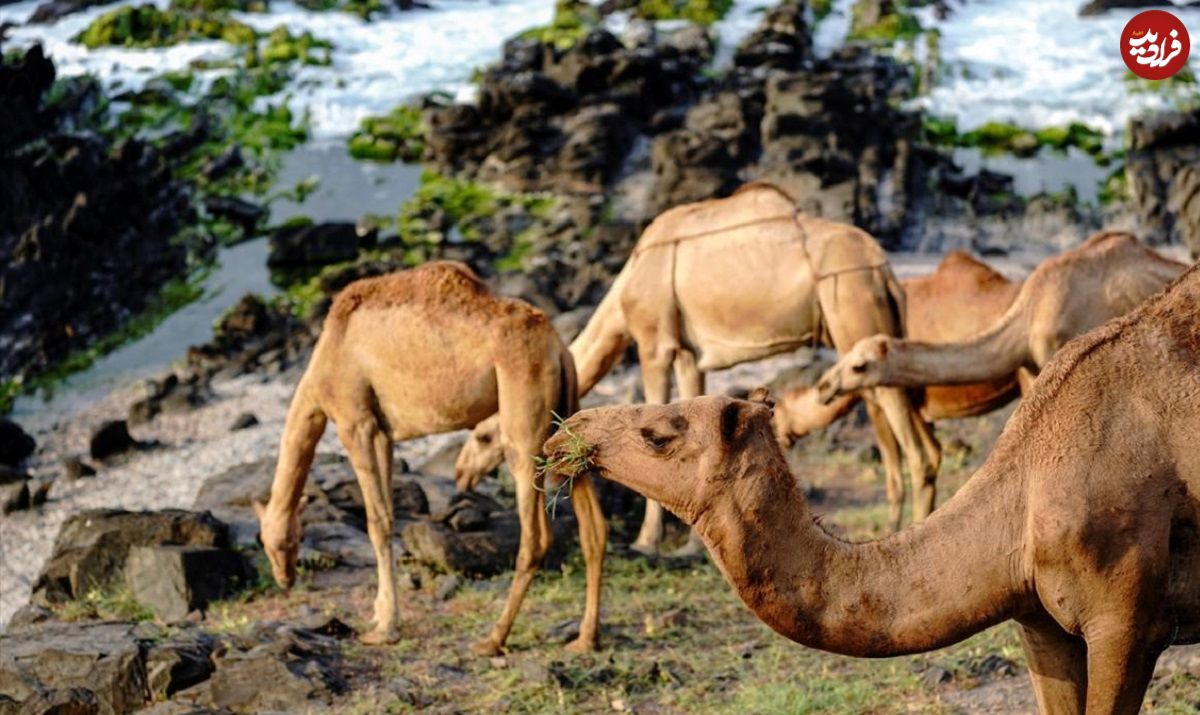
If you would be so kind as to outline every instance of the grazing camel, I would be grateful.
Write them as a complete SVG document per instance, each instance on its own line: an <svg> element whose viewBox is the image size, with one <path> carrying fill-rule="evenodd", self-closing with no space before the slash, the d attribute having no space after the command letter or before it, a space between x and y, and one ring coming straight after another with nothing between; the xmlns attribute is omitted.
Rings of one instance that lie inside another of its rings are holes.
<svg viewBox="0 0 1200 715"><path fill-rule="evenodd" d="M391 541L393 525L392 462L393 442L468 427L498 410L504 436L503 450L516 482L521 534L515 574L504 610L488 637L472 646L475 653L500 653L531 581L552 540L534 463L551 428L552 411L565 416L577 408L574 362L545 315L525 302L493 296L465 264L433 261L415 269L353 283L338 294L290 406L280 446L280 454L268 505L256 505L261 523L261 537L276 580L285 588L294 584L300 538L299 499L327 418L335 423L363 493L378 570L378 591L374 606L374 629L362 638L372 644L397 641L398 614ZM594 650L597 642L602 565L606 535L602 511L591 483L584 480L571 491L587 570L586 604L579 637L569 647L576 651Z"/></svg>
<svg viewBox="0 0 1200 715"><path fill-rule="evenodd" d="M906 297L905 328L910 339L933 342L947 342L972 336L1001 317L1016 298L1020 286L963 251L952 251L945 256L932 274L901 281ZM921 415L927 422L985 414L1006 405L1019 394L1018 377L1013 373L975 384L925 387L920 405ZM858 394L842 395L827 405L820 402L816 388L811 386L797 386L781 391L775 405L774 420L776 435L782 446L787 447L797 438L817 429L826 427L857 405Z"/></svg>
<svg viewBox="0 0 1200 715"><path fill-rule="evenodd" d="M851 544L827 533L814 518L773 437L769 405L717 397L658 407L614 407L578 412L545 446L548 455L588 453L591 470L663 503L702 534L724 576L755 615L782 635L807 646L858 657L882 657L937 650L1011 618L1019 623L1039 706L1043 713L1136 713L1160 652L1170 645L1200 642L1200 402L1200 268L1194 268L1162 294L1134 312L1071 342L1053 359L1012 417L985 464L954 497L923 523L878 541Z"/></svg>
<svg viewBox="0 0 1200 715"><path fill-rule="evenodd" d="M999 378L1022 368L1034 376L1066 341L1133 309L1185 271L1186 265L1164 258L1126 232L1097 233L1081 245L1043 262L1027 279L1009 310L988 329L960 342L941 344L910 341L883 335L870 337L859 342L822 376L818 384L821 401L828 403L838 396L862 389L888 385L906 387L963 384Z"/></svg>
<svg viewBox="0 0 1200 715"><path fill-rule="evenodd" d="M904 296L888 265L885 253L869 235L855 227L797 213L793 199L773 185L752 182L730 197L688 204L666 211L652 222L584 331L570 346L579 370L581 395L591 388L611 367L631 340L636 342L647 404L669 402L672 370L682 399L695 398L704 392L704 373L798 349L824 339L840 352L876 331L900 337L903 333ZM889 507L893 527L899 529L904 495L897 443L907 460L914 489L914 520L921 520L933 509L940 448L904 390L881 389L868 396L868 412L884 458ZM457 472L460 489L491 469L487 445L496 443L497 425L488 422L478 426L459 459ZM647 553L657 553L663 530L662 506L648 501L644 523L632 548ZM682 552L700 552L704 546L694 537Z"/></svg>

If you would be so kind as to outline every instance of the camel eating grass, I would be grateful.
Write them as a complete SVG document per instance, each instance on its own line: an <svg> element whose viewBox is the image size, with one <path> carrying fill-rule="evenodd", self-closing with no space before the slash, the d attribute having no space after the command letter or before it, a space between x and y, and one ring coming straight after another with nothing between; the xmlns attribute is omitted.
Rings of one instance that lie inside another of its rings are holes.
<svg viewBox="0 0 1200 715"><path fill-rule="evenodd" d="M793 199L773 185L752 182L726 198L683 205L664 212L648 226L618 277L571 349L579 371L580 396L586 394L612 366L630 343L636 341L646 403L663 404L670 400L672 372L682 400L704 393L705 373L826 341L841 352L873 333L903 336L904 297L882 250L871 236L851 225L797 213ZM883 456L892 528L899 528L904 497L899 451L906 457L914 490L914 520L923 519L933 508L941 449L903 390L884 388L868 394L868 412ZM455 465L459 488L467 488L499 463L495 447L502 429L493 421L484 421L475 430ZM633 549L646 553L658 553L663 531L662 508L650 501ZM681 551L688 553L704 549L696 539Z"/></svg>
<svg viewBox="0 0 1200 715"><path fill-rule="evenodd" d="M712 396L666 406L612 407L579 412L564 425L590 445L593 471L659 501L699 531L724 576L756 615L780 634L811 647L858 657L883 657L937 650L1011 618L1019 623L1039 707L1043 713L1137 713L1158 656L1168 645L1200 642L1200 414L1200 268L1193 268L1161 294L1135 311L1069 343L1052 360L1010 420L985 463L955 496L923 523L878 541L850 544L826 532L814 518L773 436L770 404ZM546 442L546 454L554 455L565 443L561 434Z"/></svg>
<svg viewBox="0 0 1200 715"><path fill-rule="evenodd" d="M1036 375L1056 351L1069 340L1113 318L1126 314L1184 272L1188 266L1162 257L1128 233L1112 232L1095 234L1080 246L1042 262L1025 282L1011 307L989 328L963 341L939 344L900 339L885 334L862 339L822 376L818 384L821 402L829 404L838 396L878 386L919 387L930 385L958 385L1000 378L1024 367L1023 376Z"/></svg>
<svg viewBox="0 0 1200 715"><path fill-rule="evenodd" d="M266 507L256 504L261 524L261 537L276 580L285 588L294 584L300 537L299 503L318 442L329 419L335 423L362 490L378 572L378 593L374 605L374 629L362 638L367 644L396 641L398 612L391 541L394 521L392 498L393 442L469 427L498 410L504 436L503 450L516 482L521 533L515 573L506 604L489 636L472 647L477 654L500 654L529 585L553 539L535 466L542 442L552 430L551 414L570 415L578 407L573 360L545 315L525 302L493 296L463 263L431 262L413 270L355 282L337 295L288 412L270 498ZM574 651L593 650L597 644L602 566L607 526L588 475L577 473L570 483L586 567L586 603L579 636L568 648Z"/></svg>
<svg viewBox="0 0 1200 715"><path fill-rule="evenodd" d="M901 281L906 297L905 326L909 339L942 343L970 337L999 319L1014 301L1020 289L1020 283L1013 282L963 251L952 251L945 256L932 274ZM929 422L985 414L1006 405L1019 394L1018 375L1011 373L987 381L963 385L925 387L919 406L922 418ZM776 435L782 446L789 447L795 439L831 424L855 406L859 400L858 394L843 395L826 405L820 402L816 386L795 386L779 392L775 408ZM881 452L882 457L890 457L889 452Z"/></svg>

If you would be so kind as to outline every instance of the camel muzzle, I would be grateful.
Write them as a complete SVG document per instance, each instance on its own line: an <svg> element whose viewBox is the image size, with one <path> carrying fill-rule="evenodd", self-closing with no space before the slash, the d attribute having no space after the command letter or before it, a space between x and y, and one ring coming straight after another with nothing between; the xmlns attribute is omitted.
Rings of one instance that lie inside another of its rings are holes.
<svg viewBox="0 0 1200 715"><path fill-rule="evenodd" d="M838 397L840 381L837 381L827 376L820 379L817 387L819 400L822 405L829 405L832 401Z"/></svg>

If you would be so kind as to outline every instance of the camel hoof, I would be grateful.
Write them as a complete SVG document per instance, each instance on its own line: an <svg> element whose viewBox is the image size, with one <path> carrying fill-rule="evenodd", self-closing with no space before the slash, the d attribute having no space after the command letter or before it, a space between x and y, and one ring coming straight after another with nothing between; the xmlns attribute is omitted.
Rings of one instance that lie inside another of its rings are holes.
<svg viewBox="0 0 1200 715"><path fill-rule="evenodd" d="M594 652L599 649L595 638L585 638L581 636L566 645L565 650L570 653L575 654L584 654Z"/></svg>
<svg viewBox="0 0 1200 715"><path fill-rule="evenodd" d="M502 655L504 652L502 646L496 643L489 638L486 638L471 644L470 649L473 654L483 657L494 657Z"/></svg>
<svg viewBox="0 0 1200 715"><path fill-rule="evenodd" d="M385 645L397 643L400 639L399 631L395 628L382 629L376 628L361 635L359 641L365 645Z"/></svg>
<svg viewBox="0 0 1200 715"><path fill-rule="evenodd" d="M657 544L644 544L646 543L635 542L629 546L631 551L641 554L641 555L653 558L659 556L659 550Z"/></svg>

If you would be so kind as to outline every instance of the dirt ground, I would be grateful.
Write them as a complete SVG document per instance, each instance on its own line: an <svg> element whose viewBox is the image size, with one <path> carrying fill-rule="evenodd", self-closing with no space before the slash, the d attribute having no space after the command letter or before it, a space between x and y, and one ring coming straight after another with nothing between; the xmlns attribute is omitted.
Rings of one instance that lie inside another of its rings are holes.
<svg viewBox="0 0 1200 715"><path fill-rule="evenodd" d="M577 657L562 650L582 610L584 578L578 553L556 570L543 570L527 598L503 658L482 659L468 654L467 644L484 635L500 609L509 583L507 576L465 583L451 597L439 598L435 575L410 570L420 586L402 591L403 641L392 647L347 646L344 655L352 673L350 690L333 705L342 713L410 712L865 713L1032 713L1036 711L1015 626L1008 622L947 649L916 656L874 660L840 657L805 648L774 634L746 609L707 559L686 561L633 556L620 545L635 525L616 521L606 564L601 652ZM881 477L866 428L852 423L801 441L792 452L793 469L809 487L815 509L848 538L867 539L883 535L886 514ZM207 626L217 630L244 628L256 620L320 613L334 615L361 629L369 613L374 592L373 570L306 573L300 587L287 595L271 590L241 602L222 604L210 612ZM940 501L949 498L981 462L1008 415L1008 410L985 418L939 424L946 455L940 481ZM1160 663L1146 700L1145 713L1200 713L1200 646L1170 649Z"/></svg>

